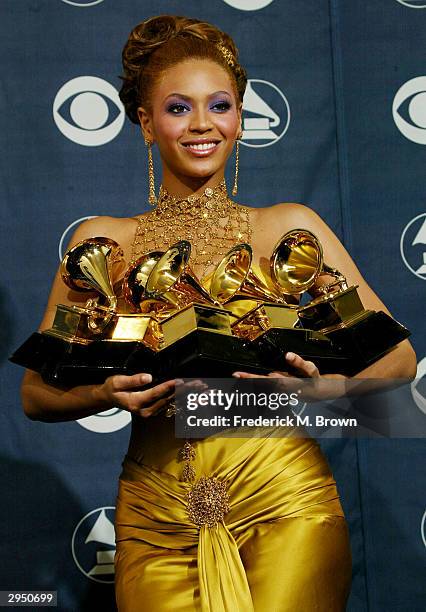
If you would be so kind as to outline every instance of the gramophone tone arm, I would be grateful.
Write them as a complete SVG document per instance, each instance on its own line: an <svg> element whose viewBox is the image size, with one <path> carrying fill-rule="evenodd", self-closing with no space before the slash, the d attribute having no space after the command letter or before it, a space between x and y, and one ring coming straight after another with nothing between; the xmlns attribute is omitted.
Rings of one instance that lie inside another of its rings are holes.
<svg viewBox="0 0 426 612"><path fill-rule="evenodd" d="M88 318L87 322L89 329L95 334L101 334L109 324L117 310L117 296L108 296L109 304L106 306L100 306L98 303L98 297L87 300L85 308L88 310L94 312Z"/></svg>
<svg viewBox="0 0 426 612"><path fill-rule="evenodd" d="M318 293L323 294L330 293L332 289L344 290L348 288L346 277L338 270L327 265L328 264L323 264L323 268L321 274L320 272L319 277L324 276L330 276L335 279L333 282L318 286L317 289Z"/></svg>

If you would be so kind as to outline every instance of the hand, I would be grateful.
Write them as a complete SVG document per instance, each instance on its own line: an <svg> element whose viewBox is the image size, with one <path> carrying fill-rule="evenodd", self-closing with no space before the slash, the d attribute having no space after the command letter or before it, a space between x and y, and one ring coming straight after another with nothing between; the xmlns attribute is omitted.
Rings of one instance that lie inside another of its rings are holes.
<svg viewBox="0 0 426 612"><path fill-rule="evenodd" d="M311 361L305 360L300 356L289 351L285 356L288 367L288 371L274 371L265 376L261 375L244 372L234 372L233 376L240 379L247 378L254 378L275 379L280 389L286 392L298 392L300 399L315 401L336 398L345 395L346 384L345 386L346 377L339 374L333 374L321 376L317 366Z"/></svg>
<svg viewBox="0 0 426 612"><path fill-rule="evenodd" d="M174 397L176 380L170 380L146 389L143 388L152 382L152 375L143 373L130 376L122 375L115 375L108 378L105 381L99 388L99 392L108 405L113 405L137 415L146 418L157 414L166 409Z"/></svg>
<svg viewBox="0 0 426 612"><path fill-rule="evenodd" d="M301 378L316 378L320 376L319 370L313 362L305 360L297 354L288 351L285 356L286 361L291 371L296 373L292 374L287 371L275 371L268 374L267 377L277 378L284 377L292 377L296 375ZM245 372L234 372L233 376L237 378L265 378L266 376L247 373Z"/></svg>

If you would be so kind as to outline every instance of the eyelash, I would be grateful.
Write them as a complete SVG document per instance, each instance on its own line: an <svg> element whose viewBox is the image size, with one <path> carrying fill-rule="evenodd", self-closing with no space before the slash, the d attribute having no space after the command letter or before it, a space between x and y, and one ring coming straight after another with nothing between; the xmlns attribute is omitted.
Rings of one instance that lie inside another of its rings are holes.
<svg viewBox="0 0 426 612"><path fill-rule="evenodd" d="M168 107L167 111L173 114L177 114L178 115L183 114L185 110L190 110L190 108L185 105L181 103L174 103ZM216 107L221 106L222 108L217 111L221 113L228 111L231 107L231 104L226 101L221 101L216 103L211 107L212 111ZM183 110L176 110L174 109L185 109Z"/></svg>

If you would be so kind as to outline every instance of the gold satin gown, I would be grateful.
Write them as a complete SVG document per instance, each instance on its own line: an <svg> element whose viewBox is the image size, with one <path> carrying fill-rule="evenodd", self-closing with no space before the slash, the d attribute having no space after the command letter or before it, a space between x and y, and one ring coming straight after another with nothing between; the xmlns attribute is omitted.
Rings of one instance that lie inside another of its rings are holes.
<svg viewBox="0 0 426 612"><path fill-rule="evenodd" d="M317 442L310 437L264 437L236 438L212 437L192 442L197 454L192 464L196 470L195 495L188 497L192 484L180 480L183 466L178 454L185 441L174 438L174 420L161 415L147 419L133 417L131 441L120 478L116 514L116 554L115 558L116 598L119 612L338 612L345 610L351 579L351 556L348 529L330 468ZM203 516L212 509L216 519L203 525Z"/></svg>

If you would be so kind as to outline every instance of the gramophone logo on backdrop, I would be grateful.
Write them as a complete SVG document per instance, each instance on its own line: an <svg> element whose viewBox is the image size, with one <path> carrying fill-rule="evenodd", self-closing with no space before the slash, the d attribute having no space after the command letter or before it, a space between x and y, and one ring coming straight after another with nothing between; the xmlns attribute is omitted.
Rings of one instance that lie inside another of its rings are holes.
<svg viewBox="0 0 426 612"><path fill-rule="evenodd" d="M426 143L426 76L419 76L408 81L401 86L394 98L392 107L393 119L400 132L408 139L415 143L425 145Z"/></svg>
<svg viewBox="0 0 426 612"><path fill-rule="evenodd" d="M70 5L79 7L83 8L86 7L90 7L99 4L105 0L61 0L65 3Z"/></svg>
<svg viewBox="0 0 426 612"><path fill-rule="evenodd" d="M426 2L423 0L398 0L396 1L407 7L417 9L426 8Z"/></svg>
<svg viewBox="0 0 426 612"><path fill-rule="evenodd" d="M418 408L426 415L426 356L418 364L417 369L416 376L411 385L411 391L413 399Z"/></svg>
<svg viewBox="0 0 426 612"><path fill-rule="evenodd" d="M74 561L81 572L88 578L96 582L105 583L114 583L114 565L115 543L114 518L115 507L111 506L106 506L95 509L84 516L77 525L72 536L71 547Z"/></svg>
<svg viewBox="0 0 426 612"><path fill-rule="evenodd" d="M288 129L290 121L290 108L287 99L281 90L276 86L268 81L257 79L249 79L243 101L243 132L242 143L250 147L265 147L274 144L281 139Z"/></svg>
<svg viewBox="0 0 426 612"><path fill-rule="evenodd" d="M73 142L85 146L98 146L108 143L118 135L122 128L125 118L124 108L119 98L117 90L108 82L98 77L90 76L81 76L70 80L61 87L57 93L53 103L53 117L56 124L61 133Z"/></svg>
<svg viewBox="0 0 426 612"><path fill-rule="evenodd" d="M419 278L426 280L426 213L421 213L410 221L404 229L401 236L400 245L400 251L402 259L409 270Z"/></svg>
<svg viewBox="0 0 426 612"><path fill-rule="evenodd" d="M273 2L273 0L224 0L225 3L237 9L248 11L258 10L263 8L267 6Z"/></svg>

